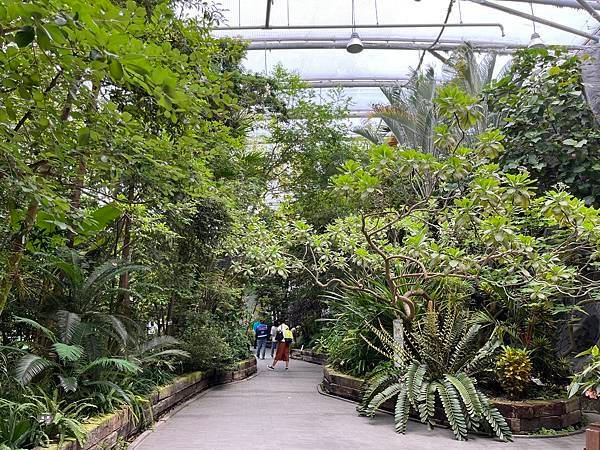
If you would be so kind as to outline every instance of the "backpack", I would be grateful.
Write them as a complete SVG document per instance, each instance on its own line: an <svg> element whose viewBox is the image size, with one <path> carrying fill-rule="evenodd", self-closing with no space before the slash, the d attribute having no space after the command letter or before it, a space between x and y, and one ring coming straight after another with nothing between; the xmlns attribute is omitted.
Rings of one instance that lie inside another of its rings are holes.
<svg viewBox="0 0 600 450"><path fill-rule="evenodd" d="M283 336L283 332L281 330L277 330L275 337L275 341L278 342L282 341L284 337Z"/></svg>
<svg viewBox="0 0 600 450"><path fill-rule="evenodd" d="M293 341L293 335L292 331L288 328L286 328L283 332L283 338L284 338L286 343L290 345Z"/></svg>

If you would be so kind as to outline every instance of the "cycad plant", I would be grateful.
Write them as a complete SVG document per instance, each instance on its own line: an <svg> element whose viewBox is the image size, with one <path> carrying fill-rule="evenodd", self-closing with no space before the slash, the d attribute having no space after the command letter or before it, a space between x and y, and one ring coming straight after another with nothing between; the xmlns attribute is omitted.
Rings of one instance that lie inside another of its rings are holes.
<svg viewBox="0 0 600 450"><path fill-rule="evenodd" d="M439 312L433 309L426 312L420 320L413 324L412 330L405 332L404 345L400 346L386 330L370 326L382 344L369 343L394 362L375 372L367 381L359 408L359 413L371 417L384 402L397 397L395 408L395 430L400 433L405 433L411 409L419 415L421 421L431 427L435 424L436 402L440 404L453 433L458 440L466 440L469 431L479 430L486 422L497 437L505 441L512 438L511 432L504 418L479 388L474 376L491 364L496 350L500 344L492 338L481 343L480 325L470 324L468 313L458 309Z"/></svg>

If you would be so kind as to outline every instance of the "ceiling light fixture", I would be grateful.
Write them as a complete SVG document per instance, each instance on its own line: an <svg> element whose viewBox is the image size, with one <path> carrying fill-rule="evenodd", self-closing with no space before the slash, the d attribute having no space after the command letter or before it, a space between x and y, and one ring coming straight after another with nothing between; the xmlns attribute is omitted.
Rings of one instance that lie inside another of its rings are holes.
<svg viewBox="0 0 600 450"><path fill-rule="evenodd" d="M354 0L352 0L352 31L350 39L347 44L346 47L347 52L354 54L360 53L365 48L356 30L355 25L355 4Z"/></svg>
<svg viewBox="0 0 600 450"><path fill-rule="evenodd" d="M533 29L533 34L532 34L529 42L527 47L530 48L536 49L541 48L545 48L546 46L544 42L542 41L541 37L537 32L536 28L535 21L532 21ZM531 1L529 2L532 16L534 16L533 6Z"/></svg>
<svg viewBox="0 0 600 450"><path fill-rule="evenodd" d="M530 40L527 47L530 48L545 48L545 44L542 40L540 36L537 32L534 32L531 36Z"/></svg>

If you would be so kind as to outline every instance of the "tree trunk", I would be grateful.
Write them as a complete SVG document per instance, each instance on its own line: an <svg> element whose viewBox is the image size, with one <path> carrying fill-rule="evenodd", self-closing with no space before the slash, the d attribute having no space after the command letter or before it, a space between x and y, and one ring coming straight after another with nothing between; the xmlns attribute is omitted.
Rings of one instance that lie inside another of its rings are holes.
<svg viewBox="0 0 600 450"><path fill-rule="evenodd" d="M131 212L127 211L123 218L123 244L121 254L121 258L125 263L129 263L131 260L131 227L132 223ZM130 278L129 277L129 271L126 271L121 274L119 281L119 287L121 291L120 298L120 308L123 313L130 311L130 295L128 291ZM128 203L130 207L133 202L135 192L133 183L130 183L128 190Z"/></svg>
<svg viewBox="0 0 600 450"><path fill-rule="evenodd" d="M13 284L14 279L20 267L20 263L23 255L27 239L37 216L39 204L36 200L32 200L29 205L24 220L18 233L13 236L11 246L11 254L7 262L5 272L0 283L0 316L6 305L9 294Z"/></svg>

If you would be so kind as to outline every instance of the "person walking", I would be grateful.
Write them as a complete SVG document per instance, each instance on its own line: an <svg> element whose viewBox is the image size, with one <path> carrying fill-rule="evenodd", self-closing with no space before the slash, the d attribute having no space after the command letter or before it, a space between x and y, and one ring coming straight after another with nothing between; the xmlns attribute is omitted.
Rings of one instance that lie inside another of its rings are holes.
<svg viewBox="0 0 600 450"><path fill-rule="evenodd" d="M256 320L253 324L252 328L254 333L254 341L253 346L256 350L257 346L257 342L256 333L257 329L260 324L260 320Z"/></svg>
<svg viewBox="0 0 600 450"><path fill-rule="evenodd" d="M257 349L256 354L257 358L265 359L266 346L269 335L269 331L268 327L265 323L265 321L261 319L255 331L257 344L256 349Z"/></svg>
<svg viewBox="0 0 600 450"><path fill-rule="evenodd" d="M274 356L275 350L277 346L277 341L276 339L277 331L279 324L276 320L271 327L270 333L271 347L271 358L275 357Z"/></svg>
<svg viewBox="0 0 600 450"><path fill-rule="evenodd" d="M267 366L269 370L274 370L276 364L280 361L285 361L285 370L289 370L289 355L290 347L293 342L293 335L289 327L282 321L281 325L277 329L276 339L277 343L277 350L272 365Z"/></svg>

